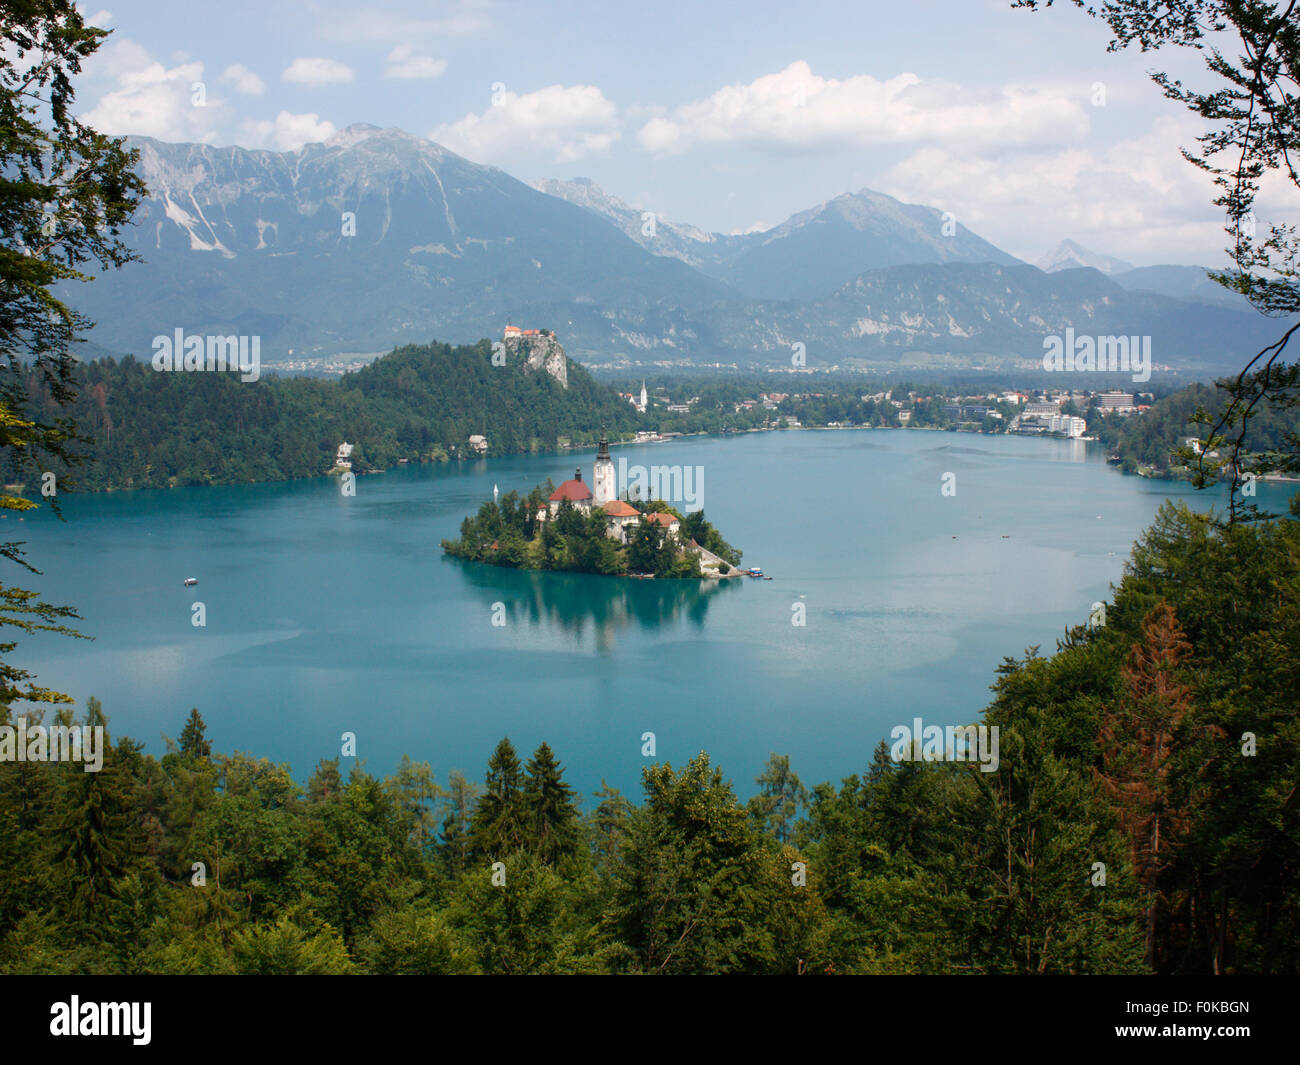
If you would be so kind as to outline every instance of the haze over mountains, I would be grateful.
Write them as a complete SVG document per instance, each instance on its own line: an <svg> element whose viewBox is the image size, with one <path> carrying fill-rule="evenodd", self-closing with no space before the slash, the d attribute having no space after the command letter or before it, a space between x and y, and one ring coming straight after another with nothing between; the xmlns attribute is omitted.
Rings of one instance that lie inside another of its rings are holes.
<svg viewBox="0 0 1300 1065"><path fill-rule="evenodd" d="M1094 252L1066 238L1035 262L1038 267L1048 273L1088 267L1098 270L1129 290L1151 292L1188 300L1212 304L1249 312L1249 304L1244 298L1209 279L1205 268L1173 264L1138 267L1119 259Z"/></svg>
<svg viewBox="0 0 1300 1065"><path fill-rule="evenodd" d="M774 300L815 299L829 296L855 276L869 270L914 263L989 262L1010 265L1020 262L951 220L951 235L945 235L945 216L934 208L906 204L870 189L845 194L796 215L768 231L738 235L723 235L659 220L608 195L588 180L538 182L537 188L606 216L641 246L655 254L676 257L749 297Z"/></svg>
<svg viewBox="0 0 1300 1065"><path fill-rule="evenodd" d="M1063 240L1037 260L1035 264L1045 272L1051 273L1066 269L1090 267L1109 275L1120 273L1133 269L1133 265L1117 258L1096 253L1067 238Z"/></svg>
<svg viewBox="0 0 1300 1065"><path fill-rule="evenodd" d="M648 215L581 179L527 185L497 168L473 163L422 137L357 124L326 141L283 153L132 138L150 194L130 239L147 261L64 292L99 324L90 337L96 350L149 356L152 337L174 332L260 335L263 362L343 352L382 352L399 343L495 337L506 323L555 329L571 357L592 363L668 361L789 366L792 345L803 343L809 368L866 364L988 366L1042 357L1044 335L1063 332L1152 335L1155 362L1185 369L1228 369L1272 338L1273 327L1259 316L1236 308L1195 266L1136 269L1065 242L1044 271L1015 259L931 207L910 205L870 190L846 193L758 234L722 235Z"/></svg>

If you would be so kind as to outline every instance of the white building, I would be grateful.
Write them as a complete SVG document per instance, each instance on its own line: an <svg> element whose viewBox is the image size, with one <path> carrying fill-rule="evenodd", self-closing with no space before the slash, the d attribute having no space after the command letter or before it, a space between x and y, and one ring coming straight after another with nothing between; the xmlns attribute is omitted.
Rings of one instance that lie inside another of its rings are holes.
<svg viewBox="0 0 1300 1065"><path fill-rule="evenodd" d="M1061 432L1072 438L1079 438L1085 435L1087 428L1086 420L1078 417L1065 415L1055 415L1050 418L1050 432Z"/></svg>
<svg viewBox="0 0 1300 1065"><path fill-rule="evenodd" d="M638 511L627 503L621 500L614 500L604 504L603 509L607 516L607 536L621 543L626 544L630 530L634 529L639 525L640 515Z"/></svg>
<svg viewBox="0 0 1300 1065"><path fill-rule="evenodd" d="M674 515L664 512L652 512L644 516L644 521L649 524L657 525L666 530L669 539L676 541L680 536L680 522Z"/></svg>
<svg viewBox="0 0 1300 1065"><path fill-rule="evenodd" d="M601 507L617 499L617 477L615 467L610 455L605 431L602 429L598 452L594 465L593 480L594 506Z"/></svg>

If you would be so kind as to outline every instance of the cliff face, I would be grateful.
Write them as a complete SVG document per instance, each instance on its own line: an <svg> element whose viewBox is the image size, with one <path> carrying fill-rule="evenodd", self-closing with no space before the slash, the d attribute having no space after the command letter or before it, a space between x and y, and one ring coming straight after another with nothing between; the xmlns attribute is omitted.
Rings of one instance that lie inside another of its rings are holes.
<svg viewBox="0 0 1300 1065"><path fill-rule="evenodd" d="M508 357L522 359L526 371L544 370L567 389L567 357L563 348L553 336L528 337L511 336L504 340Z"/></svg>

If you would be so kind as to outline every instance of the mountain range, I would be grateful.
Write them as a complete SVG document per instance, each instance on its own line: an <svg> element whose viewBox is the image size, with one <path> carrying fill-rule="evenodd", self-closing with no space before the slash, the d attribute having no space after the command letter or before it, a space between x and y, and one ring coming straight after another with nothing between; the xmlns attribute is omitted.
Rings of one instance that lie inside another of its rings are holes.
<svg viewBox="0 0 1300 1065"><path fill-rule="evenodd" d="M1014 266L1018 260L950 220L951 235L945 235L945 215L933 208L907 204L868 189L845 194L796 215L768 231L738 235L718 234L658 220L606 193L585 178L567 182L553 180L537 183L536 188L605 216L647 251L679 259L750 298L778 300L826 298L849 279L870 270L917 263L988 262Z"/></svg>
<svg viewBox="0 0 1300 1065"><path fill-rule="evenodd" d="M1153 336L1154 362L1188 370L1229 370L1273 338L1271 324L1237 305L1196 267L1133 268L1065 241L1050 258L1050 271L1021 262L930 207L908 204L867 189L834 198L764 232L723 235L654 217L580 179L529 184L401 131L355 124L326 141L284 153L130 138L150 193L128 238L145 261L60 292L95 321L90 353L149 353L153 337L174 332L256 335L267 365L346 352L377 353L408 342L467 342L498 335L506 323L556 330L571 356L592 364L655 362L786 366L801 343L809 366L880 364L989 366L1042 357L1044 335L1064 332Z"/></svg>

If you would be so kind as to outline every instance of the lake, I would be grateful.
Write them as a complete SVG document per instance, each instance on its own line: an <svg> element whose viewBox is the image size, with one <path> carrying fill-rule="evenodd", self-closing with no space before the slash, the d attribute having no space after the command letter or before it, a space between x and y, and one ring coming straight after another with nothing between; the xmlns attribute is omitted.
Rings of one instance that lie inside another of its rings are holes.
<svg viewBox="0 0 1300 1065"><path fill-rule="evenodd" d="M971 721L987 705L997 663L1035 643L1048 654L1066 626L1082 623L1120 575L1131 544L1167 496L1181 497L1204 509L1214 500L1186 485L1123 476L1105 465L1101 446L1075 441L921 431L860 430L747 434L614 448L630 464L699 466L705 515L770 581L670 582L509 571L447 559L438 545L493 493L567 479L579 461L589 482L594 453L485 459L463 464L406 467L357 480L355 497L344 497L334 480L64 497L65 523L43 511L9 523L4 539L28 539L29 559L46 574L27 583L51 602L76 605L92 643L44 634L22 638L13 660L78 700L101 698L113 732L131 735L159 754L197 706L218 752L244 751L285 763L304 782L319 759L339 756L342 733L351 732L367 771L387 776L403 753L430 763L441 783L453 767L479 782L496 741L508 734L524 759L544 740L554 748L575 788L588 794L605 781L639 797L640 768L654 760L680 764L705 749L747 797L770 752L784 753L807 785L863 771L879 741L898 723L956 724ZM1294 486L1261 485L1257 503L1282 512ZM656 759L641 755L645 732L655 734ZM203 602L206 626L192 625L193 603ZM940 491L948 472L956 494Z"/></svg>

